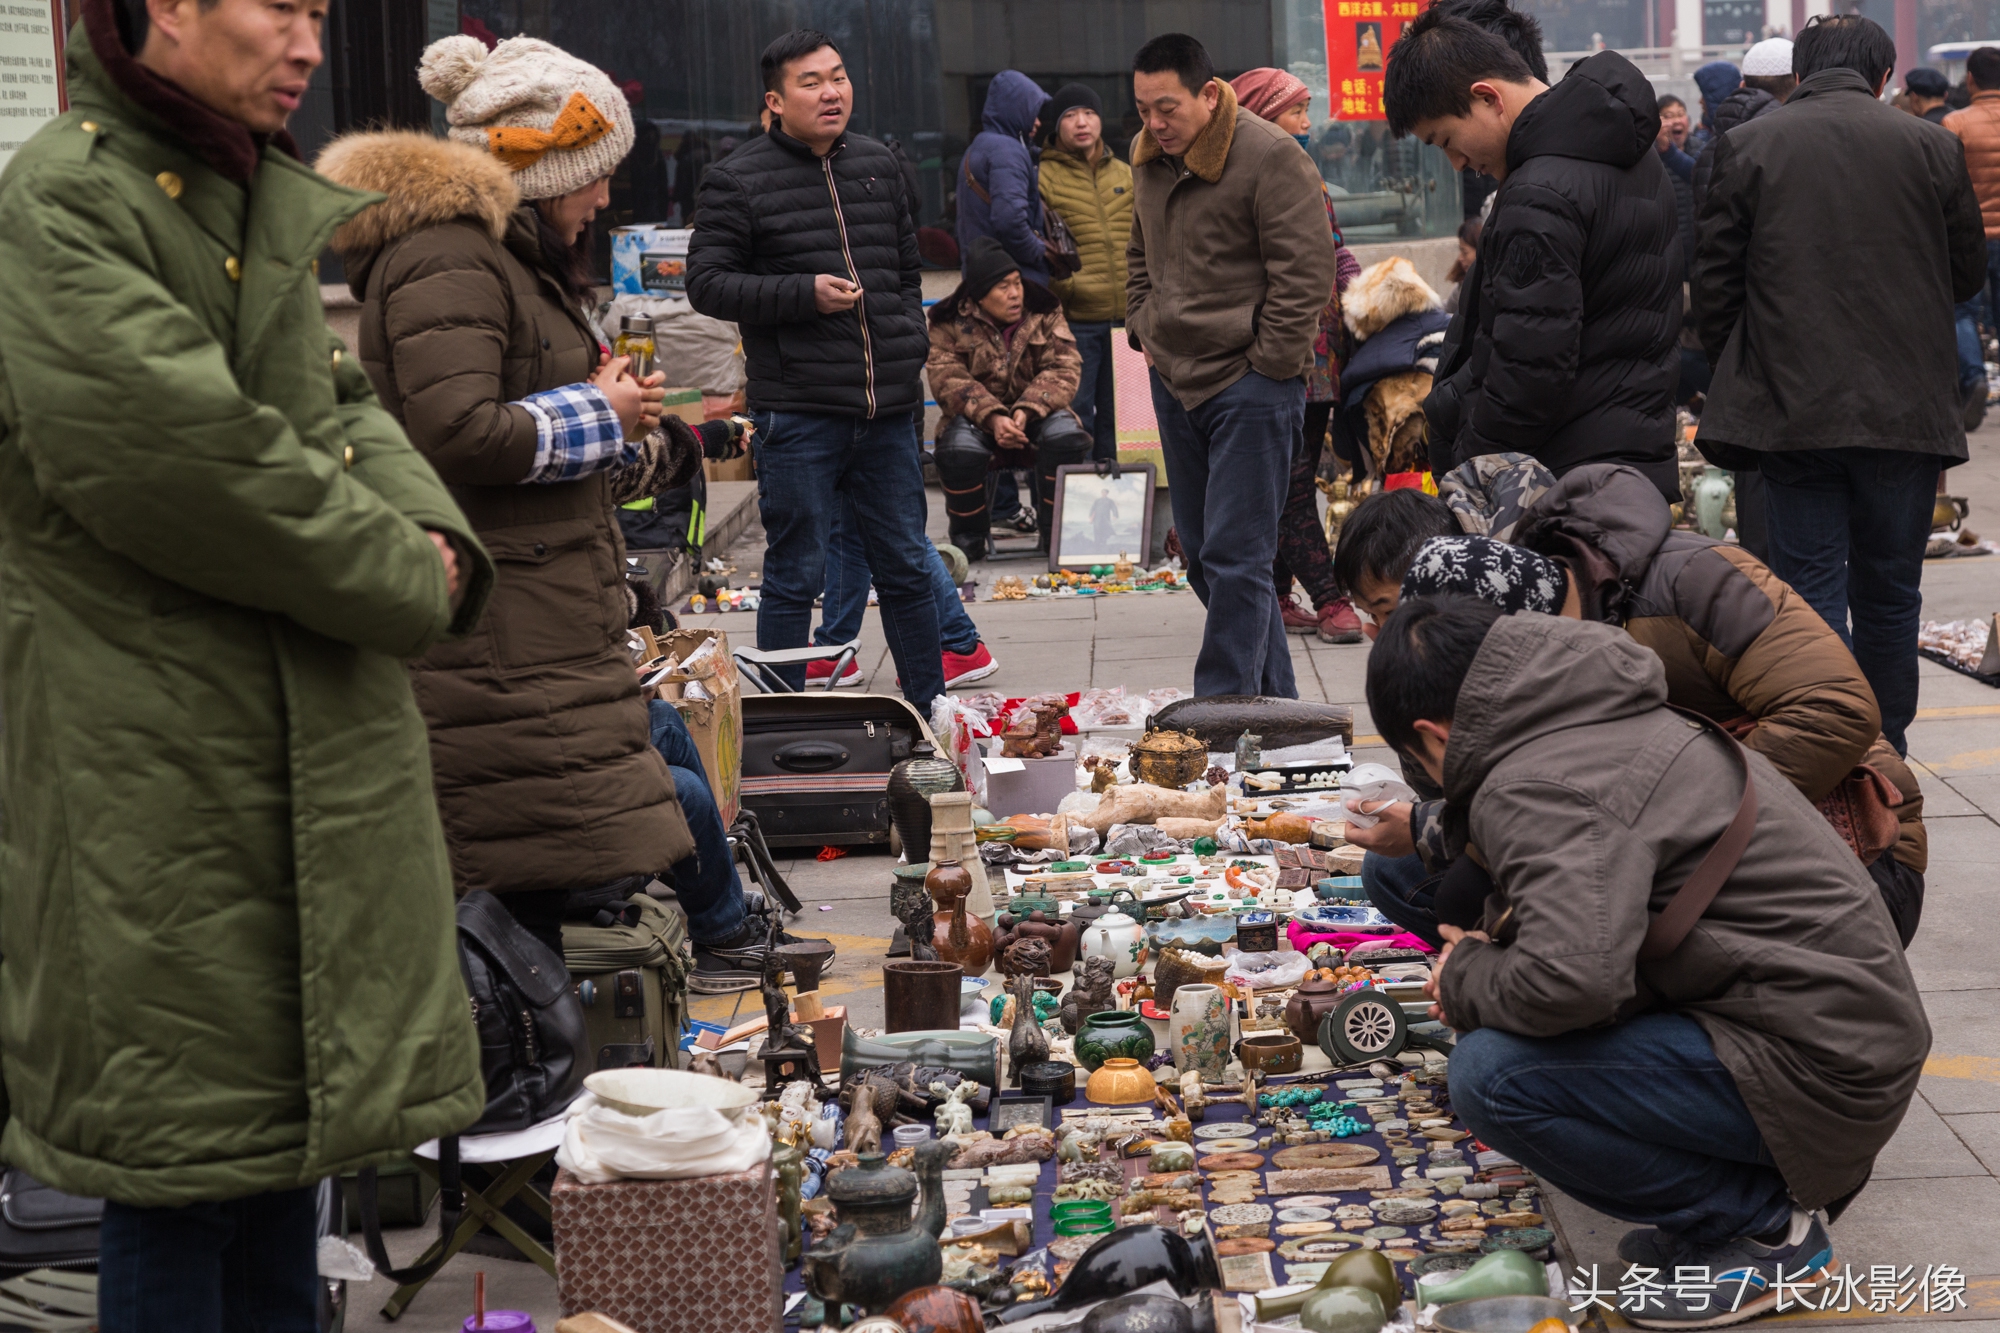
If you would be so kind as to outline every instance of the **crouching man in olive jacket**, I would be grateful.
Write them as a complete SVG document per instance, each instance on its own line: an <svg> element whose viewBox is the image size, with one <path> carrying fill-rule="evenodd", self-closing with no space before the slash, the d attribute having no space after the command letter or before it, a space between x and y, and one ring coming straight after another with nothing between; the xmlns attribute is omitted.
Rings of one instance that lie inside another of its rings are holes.
<svg viewBox="0 0 2000 1333"><path fill-rule="evenodd" d="M1682 1328L1738 1322L1797 1299L1834 1265L1831 1241L1815 1211L1858 1193L1915 1091L1931 1034L1888 912L1867 872L1833 829L1768 760L1668 707L1660 658L1613 627L1443 597L1407 601L1388 621L1369 656L1368 700L1385 740L1419 760L1455 808L1467 811L1469 844L1493 876L1480 931L1442 929L1448 942L1433 975L1438 1015L1463 1034L1449 1067L1452 1102L1477 1136L1595 1209L1648 1227L1625 1236L1618 1253L1665 1284L1661 1297L1621 1313L1644 1328ZM1704 912L1682 931L1661 915L1737 816L1747 770L1755 799L1746 846Z"/></svg>

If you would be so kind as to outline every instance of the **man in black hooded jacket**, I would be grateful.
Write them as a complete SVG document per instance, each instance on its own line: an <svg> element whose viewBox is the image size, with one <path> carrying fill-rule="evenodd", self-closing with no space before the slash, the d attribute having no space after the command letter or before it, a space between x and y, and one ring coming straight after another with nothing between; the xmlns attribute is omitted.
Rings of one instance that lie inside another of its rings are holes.
<svg viewBox="0 0 2000 1333"><path fill-rule="evenodd" d="M1631 63L1612 51L1582 60L1553 88L1540 81L1504 41L1471 22L1434 8L1407 27L1389 61L1383 100L1391 129L1443 148L1458 168L1469 165L1502 181L1480 243L1476 311L1458 411L1431 417L1435 465L1501 452L1529 453L1558 475L1582 463L1616 461L1638 468L1669 500L1680 497L1673 434L1683 267L1673 186L1654 149L1660 124L1652 87Z"/></svg>

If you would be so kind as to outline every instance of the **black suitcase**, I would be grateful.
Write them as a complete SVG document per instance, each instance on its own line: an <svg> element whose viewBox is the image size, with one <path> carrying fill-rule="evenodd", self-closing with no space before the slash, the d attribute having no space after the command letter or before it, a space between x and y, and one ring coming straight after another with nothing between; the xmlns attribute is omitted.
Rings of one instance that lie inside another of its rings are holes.
<svg viewBox="0 0 2000 1333"><path fill-rule="evenodd" d="M932 736L917 709L899 696L868 694L840 696L816 690L807 693L747 695L743 698L741 803L756 814L767 844L782 847L888 843L891 827L887 787L891 768L911 755L915 742Z"/></svg>

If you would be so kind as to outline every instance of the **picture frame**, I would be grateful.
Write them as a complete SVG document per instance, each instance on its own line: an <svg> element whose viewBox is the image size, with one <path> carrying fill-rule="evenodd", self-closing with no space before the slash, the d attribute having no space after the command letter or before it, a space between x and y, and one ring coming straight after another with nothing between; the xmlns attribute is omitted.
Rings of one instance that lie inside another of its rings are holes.
<svg viewBox="0 0 2000 1333"><path fill-rule="evenodd" d="M999 1093L992 1099L989 1111L989 1130L996 1138L1004 1135L1007 1130L1022 1125L1054 1129L1053 1099L1047 1094Z"/></svg>
<svg viewBox="0 0 2000 1333"><path fill-rule="evenodd" d="M1141 566L1146 566L1151 548L1157 468L1149 462L1122 464L1118 477L1098 475L1096 464L1064 465L1057 469L1048 558L1050 571L1085 569L1115 563L1122 554Z"/></svg>

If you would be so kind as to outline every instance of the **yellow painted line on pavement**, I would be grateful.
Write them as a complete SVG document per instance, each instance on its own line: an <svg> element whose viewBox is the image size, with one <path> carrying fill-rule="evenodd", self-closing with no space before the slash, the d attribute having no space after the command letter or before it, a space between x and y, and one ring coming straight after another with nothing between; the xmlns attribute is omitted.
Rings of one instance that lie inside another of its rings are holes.
<svg viewBox="0 0 2000 1333"><path fill-rule="evenodd" d="M1925 1062L1923 1074L1936 1077L2000 1083L2000 1058L1971 1055L1932 1055Z"/></svg>
<svg viewBox="0 0 2000 1333"><path fill-rule="evenodd" d="M2000 704L1987 705L1939 707L1918 709L1914 716L1916 721L1996 716L2000 716Z"/></svg>
<svg viewBox="0 0 2000 1333"><path fill-rule="evenodd" d="M831 975L824 977L818 993L827 1002L840 995L880 990L882 983L881 963L890 942L889 938L830 933L816 938L825 938L836 946L836 955ZM690 995L688 1008L691 1017L711 1022L726 1022L734 1009L739 1023L755 1017L762 1012L762 1000L754 988L741 994L741 1008L737 1009L738 994L712 995ZM802 929L810 925L802 920L799 924Z"/></svg>
<svg viewBox="0 0 2000 1333"><path fill-rule="evenodd" d="M1352 742L1353 749L1372 746L1377 747L1387 746L1385 740L1378 734L1357 735Z"/></svg>
<svg viewBox="0 0 2000 1333"><path fill-rule="evenodd" d="M1941 760L1924 760L1925 765L1934 771L1966 770L1990 766L2000 762L2000 747L1962 752Z"/></svg>

